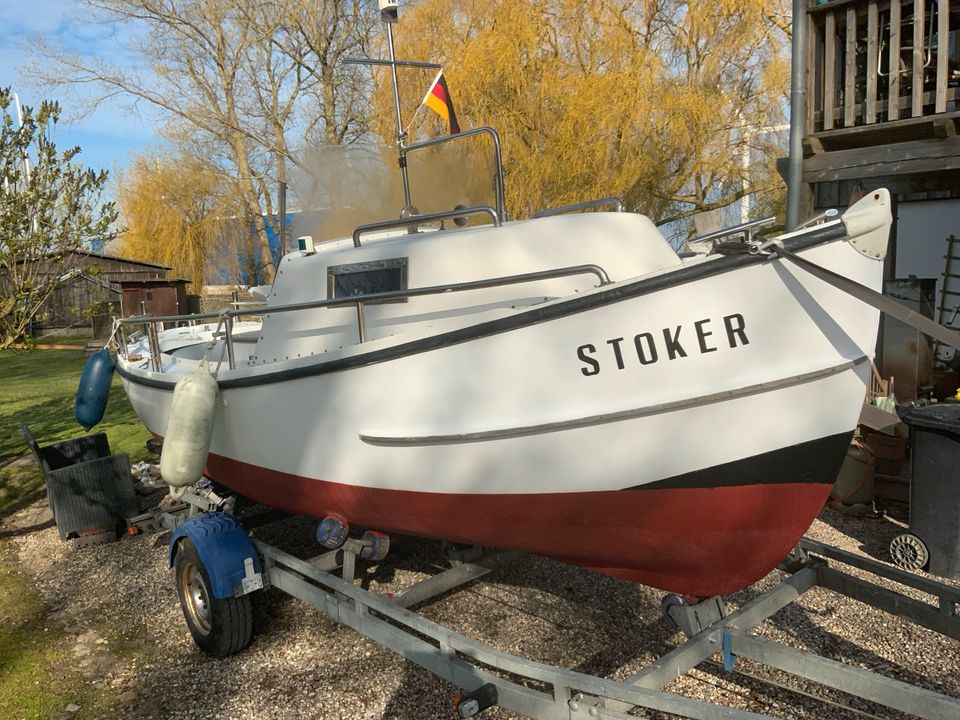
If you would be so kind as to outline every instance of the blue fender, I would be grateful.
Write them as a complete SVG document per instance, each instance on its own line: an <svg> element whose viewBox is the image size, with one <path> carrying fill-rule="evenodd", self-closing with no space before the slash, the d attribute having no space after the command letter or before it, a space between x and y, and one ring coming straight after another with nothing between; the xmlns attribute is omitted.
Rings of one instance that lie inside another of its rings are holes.
<svg viewBox="0 0 960 720"><path fill-rule="evenodd" d="M178 546L181 540L188 537L193 543L210 579L212 593L215 599L233 598L235 589L242 581L245 575L245 559L252 558L255 572L262 573L262 564L252 540L235 518L222 512L209 512L185 521L173 531L169 544L169 566L173 566Z"/></svg>
<svg viewBox="0 0 960 720"><path fill-rule="evenodd" d="M104 348L92 354L85 363L77 390L75 401L75 417L78 423L87 430L99 423L104 414L110 390L115 365L112 357L108 350Z"/></svg>

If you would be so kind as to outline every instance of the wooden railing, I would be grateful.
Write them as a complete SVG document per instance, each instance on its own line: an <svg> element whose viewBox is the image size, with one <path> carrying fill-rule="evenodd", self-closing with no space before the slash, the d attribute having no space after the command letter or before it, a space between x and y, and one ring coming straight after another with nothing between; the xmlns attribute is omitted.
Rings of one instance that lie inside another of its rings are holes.
<svg viewBox="0 0 960 720"><path fill-rule="evenodd" d="M812 133L901 120L960 110L960 0L833 0L809 6L810 40L808 63L808 107L807 132Z"/></svg>

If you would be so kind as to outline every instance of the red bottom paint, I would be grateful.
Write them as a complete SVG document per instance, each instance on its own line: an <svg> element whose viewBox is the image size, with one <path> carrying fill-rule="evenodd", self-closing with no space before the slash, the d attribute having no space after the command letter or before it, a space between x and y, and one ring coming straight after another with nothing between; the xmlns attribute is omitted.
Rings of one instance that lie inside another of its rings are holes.
<svg viewBox="0 0 960 720"><path fill-rule="evenodd" d="M782 560L808 528L826 501L831 485L807 483L762 484L708 488L630 490L580 493L534 494L449 494L379 489L311 479L254 466L211 454L207 467L210 478L257 502L292 513L317 517L336 512L357 526L383 531L536 553L616 577L686 595L709 596L734 592L762 578Z"/></svg>

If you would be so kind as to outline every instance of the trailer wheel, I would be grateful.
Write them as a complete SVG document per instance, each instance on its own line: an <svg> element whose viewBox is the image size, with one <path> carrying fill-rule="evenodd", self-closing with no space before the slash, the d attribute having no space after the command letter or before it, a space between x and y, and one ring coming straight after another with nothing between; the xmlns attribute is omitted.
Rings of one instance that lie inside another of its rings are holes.
<svg viewBox="0 0 960 720"><path fill-rule="evenodd" d="M218 600L213 597L209 575L191 540L185 538L179 545L174 563L178 595L187 625L195 642L203 652L214 657L225 657L240 651L250 643L252 636L252 610L249 596L233 597Z"/></svg>
<svg viewBox="0 0 960 720"><path fill-rule="evenodd" d="M909 533L905 533L895 537L891 542L889 551L893 562L900 567L907 570L923 570L929 565L929 551L925 543L917 536Z"/></svg>

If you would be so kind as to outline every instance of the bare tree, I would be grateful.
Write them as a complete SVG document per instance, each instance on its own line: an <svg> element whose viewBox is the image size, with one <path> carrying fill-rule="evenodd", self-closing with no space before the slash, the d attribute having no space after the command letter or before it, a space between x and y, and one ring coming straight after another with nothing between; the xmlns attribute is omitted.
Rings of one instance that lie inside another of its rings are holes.
<svg viewBox="0 0 960 720"><path fill-rule="evenodd" d="M77 55L38 40L36 51L46 62L31 67L40 81L57 86L81 84L99 87L88 109L110 98L123 97L135 104L143 101L163 112L171 122L170 133L205 149L211 158L218 158L237 176L249 216L265 219L258 226L261 278L250 278L251 283L272 278L273 261L268 240L267 224L274 222L274 182L286 178L286 163L297 164L303 147L315 138L320 124L325 142L346 142L365 133L352 70L341 69L337 62L346 52L362 52L367 30L376 14L362 11L361 4L346 1L292 0L76 0L91 21L141 23L147 37L127 48L146 70L118 66Z"/></svg>

